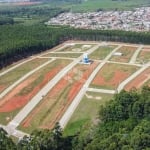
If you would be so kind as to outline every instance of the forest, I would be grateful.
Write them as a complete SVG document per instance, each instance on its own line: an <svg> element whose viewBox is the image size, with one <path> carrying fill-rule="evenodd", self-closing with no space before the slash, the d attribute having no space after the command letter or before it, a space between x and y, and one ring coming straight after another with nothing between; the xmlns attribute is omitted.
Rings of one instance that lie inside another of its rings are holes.
<svg viewBox="0 0 150 150"><path fill-rule="evenodd" d="M2 129L0 129L0 143L2 150L21 150L19 149L26 150L149 150L150 148L150 91L150 87L145 86L140 92L134 89L128 92L124 90L114 96L111 101L110 101L104 106L100 109L99 116L99 123L96 125L92 125L88 128L84 128L79 132L72 136L63 136L63 132L58 123L55 126L53 130L35 130L29 137L25 137L16 144L8 137L6 132Z"/></svg>
<svg viewBox="0 0 150 150"><path fill-rule="evenodd" d="M117 31L117 30L112 31L108 30L93 30L81 29L77 29L66 27L52 26L48 26L40 24L28 26L24 26L19 24L16 24L12 25L1 25L0 28L0 68L5 67L5 66L25 57L30 56L36 53L39 53L46 50L51 48L67 40L81 40L102 41L113 41L135 43L146 44L150 44L150 34L149 32L145 32L141 33L135 32Z"/></svg>

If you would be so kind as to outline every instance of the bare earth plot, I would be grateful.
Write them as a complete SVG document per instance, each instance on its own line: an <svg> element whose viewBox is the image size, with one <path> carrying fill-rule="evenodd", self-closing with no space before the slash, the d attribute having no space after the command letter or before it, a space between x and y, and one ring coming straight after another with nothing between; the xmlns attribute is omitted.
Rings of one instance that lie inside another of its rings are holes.
<svg viewBox="0 0 150 150"><path fill-rule="evenodd" d="M89 56L91 58L89 59L103 60L111 51L117 47L117 45L108 45L104 46L101 46L96 50Z"/></svg>
<svg viewBox="0 0 150 150"><path fill-rule="evenodd" d="M19 79L21 77L27 73L41 65L45 62L49 60L50 59L44 59L36 58L24 64L22 64L22 65L7 73L0 77L0 93L8 87L13 83Z"/></svg>
<svg viewBox="0 0 150 150"><path fill-rule="evenodd" d="M52 128L57 121L59 121L59 120L77 94L80 90L83 85L89 76L92 72L94 68L99 64L97 63L96 62L91 65L80 65L80 64L76 66L63 77L49 93L45 96L41 102L29 115L26 119L22 122L21 127L24 131L31 131L35 128Z"/></svg>
<svg viewBox="0 0 150 150"><path fill-rule="evenodd" d="M128 84L125 86L126 91L127 90L131 90L133 88L139 89L140 88L144 85L150 85L150 81L149 83L150 79L150 67L144 71L133 80Z"/></svg>
<svg viewBox="0 0 150 150"><path fill-rule="evenodd" d="M137 63L142 63L140 64L146 63L150 61L150 48L143 48L139 54L136 60Z"/></svg>
<svg viewBox="0 0 150 150"><path fill-rule="evenodd" d="M104 65L104 66L98 73L92 82L90 86L90 87L94 88L115 89L117 88L119 84L127 78L139 68L135 66L124 65L118 64L108 63Z"/></svg>
<svg viewBox="0 0 150 150"><path fill-rule="evenodd" d="M86 92L85 95L75 111L73 115L67 125L64 131L64 134L67 135L73 135L79 131L89 127L92 121L95 125L99 120L98 119L98 114L100 107L110 100L113 96L114 95L108 94L99 93L91 92Z"/></svg>
<svg viewBox="0 0 150 150"><path fill-rule="evenodd" d="M42 56L45 57L63 57L66 58L64 57L72 58L76 58L82 55L81 53L50 53Z"/></svg>
<svg viewBox="0 0 150 150"><path fill-rule="evenodd" d="M33 74L17 86L8 94L0 101L0 119L3 120L4 123L8 123L7 122L6 116L10 114L16 114L21 108L27 104L34 95L40 91L40 89L46 85L48 81L49 81L62 69L68 64L71 62L68 60L56 60L42 68ZM14 115L11 115L11 117L14 117ZM15 111L16 113L14 113Z"/></svg>
<svg viewBox="0 0 150 150"><path fill-rule="evenodd" d="M111 61L122 62L129 62L129 61L137 48L138 47L128 46L123 46L116 52L123 54L120 56L114 54L110 59Z"/></svg>
<svg viewBox="0 0 150 150"><path fill-rule="evenodd" d="M59 50L59 52L84 52L88 50L94 46L96 45L94 44L75 44L77 43L72 44L66 43L66 47L64 47L64 48Z"/></svg>

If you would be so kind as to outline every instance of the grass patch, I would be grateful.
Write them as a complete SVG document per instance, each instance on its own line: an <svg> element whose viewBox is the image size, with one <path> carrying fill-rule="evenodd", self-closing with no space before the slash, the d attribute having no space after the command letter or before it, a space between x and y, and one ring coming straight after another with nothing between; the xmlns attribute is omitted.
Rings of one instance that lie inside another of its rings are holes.
<svg viewBox="0 0 150 150"><path fill-rule="evenodd" d="M105 89L112 90L115 90L113 86L111 85L98 85L91 83L90 86L90 88Z"/></svg>
<svg viewBox="0 0 150 150"><path fill-rule="evenodd" d="M50 53L45 55L42 57L46 56L44 57L63 57L72 58L76 58L82 55L81 53Z"/></svg>
<svg viewBox="0 0 150 150"><path fill-rule="evenodd" d="M11 112L0 112L0 124L7 125L9 122L10 121L14 118L15 115L16 117L17 113L21 110L19 109L16 110Z"/></svg>
<svg viewBox="0 0 150 150"><path fill-rule="evenodd" d="M89 57L92 59L102 60L103 59L117 46L102 46L100 47L93 52Z"/></svg>
<svg viewBox="0 0 150 150"><path fill-rule="evenodd" d="M28 98L26 99L29 100L36 94L34 90L35 88L39 86L39 89L38 87L37 92L49 81L45 82L44 80L45 78L45 74L49 73L52 69L58 66L62 66L57 70L55 72L56 75L59 71L60 70L68 64L69 64L70 61L68 60L56 60L52 62L39 70L28 78L31 78L37 76L35 81L32 82L21 90L22 91L18 91L18 93L13 97L11 98L14 99L16 97L17 98L22 96L22 99L24 99L24 96ZM5 124L7 124L11 119L15 117L22 107L20 109L14 110L10 112L0 112L0 123ZM9 117L10 117L10 120L7 121L6 118ZM49 77L50 80L53 77ZM10 101L12 100L10 99L9 99Z"/></svg>
<svg viewBox="0 0 150 150"><path fill-rule="evenodd" d="M37 67L41 65L47 61L49 60L47 59L40 59L36 58L36 59L30 61L24 64L23 64L20 66L11 71L0 77L0 86L4 87L2 88L4 89L0 90L0 93L5 89L7 88L16 81L27 73L31 71Z"/></svg>
<svg viewBox="0 0 150 150"><path fill-rule="evenodd" d="M26 87L22 89L19 93L19 95L24 95L29 94L32 90L33 92L33 89L37 87L43 80L44 82L45 75L47 74L53 69L58 66L64 67L65 66L71 61L67 60L56 60L52 62L44 67L37 71L32 75L31 74L31 79L32 77L36 79L30 84ZM56 74L58 71L57 69L57 71Z"/></svg>
<svg viewBox="0 0 150 150"><path fill-rule="evenodd" d="M122 55L121 56L117 56L113 55L110 59L111 61L122 62L129 62L131 58L135 51L136 51L137 47L134 47L130 46L132 47L128 46L124 46L122 47L118 50L116 51L122 53Z"/></svg>
<svg viewBox="0 0 150 150"><path fill-rule="evenodd" d="M150 79L146 82L145 82L143 86L150 86Z"/></svg>
<svg viewBox="0 0 150 150"><path fill-rule="evenodd" d="M19 140L18 138L12 135L10 137L15 144L17 144Z"/></svg>
<svg viewBox="0 0 150 150"><path fill-rule="evenodd" d="M114 89L115 90L118 86L118 85L132 74L140 68L136 66L123 65L121 64L106 63L108 64L105 64L101 70L99 71L94 79L91 84L90 87L95 88Z"/></svg>
<svg viewBox="0 0 150 150"><path fill-rule="evenodd" d="M73 135L79 131L84 126L88 125L90 123L95 123L96 119L97 119L99 110L101 105L103 105L112 98L113 95L109 94L97 93L91 92L87 92L88 96L89 95L94 97L91 99L90 99L85 96L84 96L82 100L75 111L69 122L64 131L64 135L66 136L69 135ZM97 96L103 98L100 100L96 100L95 97Z"/></svg>
<svg viewBox="0 0 150 150"><path fill-rule="evenodd" d="M123 10L130 10L137 7L146 6L150 6L150 1L148 0L142 0L144 1L138 0L134 0L120 1L104 0L87 0L80 4L76 5L72 5L72 10L75 12L84 12L95 11L99 9L106 10L116 10L114 9Z"/></svg>
<svg viewBox="0 0 150 150"><path fill-rule="evenodd" d="M148 63L150 60L150 51L146 51L142 50L142 52L141 50L136 60L136 62L144 64L142 63Z"/></svg>
<svg viewBox="0 0 150 150"><path fill-rule="evenodd" d="M20 129L28 133L33 131L36 128L52 128L55 123L59 120L70 104L84 83L82 83L86 81L82 80L83 77L84 80L85 75L85 71L86 73L88 68L91 73L92 69L92 67L89 68L90 67L78 64L63 77L49 92L46 96L43 97L43 99L25 119L19 127L19 129ZM81 77L79 77L80 73L78 72L81 72ZM85 68L87 69L82 69Z"/></svg>

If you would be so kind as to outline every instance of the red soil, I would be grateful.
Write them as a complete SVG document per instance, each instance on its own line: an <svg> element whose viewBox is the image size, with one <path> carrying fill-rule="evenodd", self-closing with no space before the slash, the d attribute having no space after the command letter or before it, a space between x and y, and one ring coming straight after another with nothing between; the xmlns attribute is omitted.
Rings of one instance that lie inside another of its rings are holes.
<svg viewBox="0 0 150 150"><path fill-rule="evenodd" d="M74 74L73 69L71 72L67 73L67 75L58 82L54 88L52 88L52 90L48 93L47 98L47 100L51 99L55 99L57 97L58 93L59 93L65 88L66 88L67 85L68 87L68 78L72 78ZM30 125L30 123L35 115L47 104L47 101L46 101L42 103L32 111L28 117L22 122L22 126L25 127L29 127Z"/></svg>
<svg viewBox="0 0 150 150"><path fill-rule="evenodd" d="M150 52L150 48L146 48L142 49L142 51L149 52Z"/></svg>
<svg viewBox="0 0 150 150"><path fill-rule="evenodd" d="M20 84L5 97L0 103L0 112L8 112L13 111L17 109L22 107L27 104L29 100L31 100L34 95L39 92L42 87L58 73L61 68L60 66L58 67L57 67L53 69L48 73L45 75L43 81L38 85L29 93L25 95L19 95L19 91L23 90L24 88L28 88L32 82L33 81L37 78L38 78L38 76L34 78L30 78L26 80Z"/></svg>
<svg viewBox="0 0 150 150"><path fill-rule="evenodd" d="M150 51L148 51L144 49L145 50L142 50L139 57L140 57L144 59L146 55L149 55Z"/></svg>
<svg viewBox="0 0 150 150"><path fill-rule="evenodd" d="M120 52L124 54L121 56L112 56L111 60L113 60L119 62L128 62L129 60L132 56L135 51L136 51L137 47L124 46L120 48L117 52ZM126 53L127 51L127 55Z"/></svg>
<svg viewBox="0 0 150 150"><path fill-rule="evenodd" d="M47 125L42 125L41 128L53 128L54 125L61 117L71 103L72 101L80 90L83 85L85 82L87 78L91 73L93 70L97 65L97 63L95 63L90 66L88 66L86 71L84 71L80 79L72 84L68 94L67 97L66 103L62 102L62 103L61 107L57 110L56 114L55 114ZM30 126L30 122L33 120L35 115L46 105L48 100L55 100L59 92L60 94L63 90L63 89L67 87L69 83L69 79L68 81L67 78L73 78L77 73L73 68L68 74L64 76L64 78L60 80L56 86L49 92L47 97L46 100L42 101L44 102L42 103L32 111L32 113L23 121L22 126L24 127L28 127ZM80 65L79 67L79 71L81 68L82 71L83 67L83 65L80 69Z"/></svg>
<svg viewBox="0 0 150 150"><path fill-rule="evenodd" d="M99 74L96 76L92 83L92 84L102 86L111 86L115 88L116 86L117 88L120 83L121 82L127 78L129 74L120 70L116 70L115 72L114 70L114 76L108 81L106 81L104 77L103 77Z"/></svg>
<svg viewBox="0 0 150 150"><path fill-rule="evenodd" d="M4 86L0 85L0 90L1 92L6 88Z"/></svg>
<svg viewBox="0 0 150 150"><path fill-rule="evenodd" d="M150 79L150 68L149 68L144 71L133 80L125 86L125 89L129 91L130 90L133 88L135 88L139 89L144 83Z"/></svg>
<svg viewBox="0 0 150 150"><path fill-rule="evenodd" d="M57 96L57 95L61 90L67 86L67 80L63 79L59 82L60 83L56 85L51 91L48 95L48 99L51 98L52 99ZM22 122L22 126L25 127L29 127L30 125L30 123L35 115L44 107L45 107L46 103L46 100L43 104L42 102L41 105L40 105L34 109L26 119Z"/></svg>

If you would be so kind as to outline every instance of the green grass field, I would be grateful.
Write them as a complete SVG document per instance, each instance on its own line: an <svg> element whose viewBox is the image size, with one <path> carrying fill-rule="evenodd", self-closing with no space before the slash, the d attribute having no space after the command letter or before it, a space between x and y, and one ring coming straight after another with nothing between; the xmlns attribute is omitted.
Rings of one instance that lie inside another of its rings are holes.
<svg viewBox="0 0 150 150"><path fill-rule="evenodd" d="M67 75L66 75L51 89L47 95L43 97L43 99L33 110L25 119L19 127L19 129L20 129L28 133L32 131L36 128L52 128L57 121L59 120L70 104L86 80L85 79L85 74L87 74L87 71L91 72L93 67L96 65L94 63L93 66L89 67L87 65L83 65L77 64L73 69L69 71ZM69 79L70 77L70 81Z"/></svg>
<svg viewBox="0 0 150 150"><path fill-rule="evenodd" d="M44 75L47 75L54 69L58 67L58 69L54 71L55 76L59 71L60 70L64 68L64 67L70 63L70 61L68 60L56 60L52 62L39 70L33 74L28 78L24 81L27 82L29 82L30 79L35 78L34 82L28 83L28 85L18 91L17 92L14 96L11 97L10 102L13 99L20 97L22 98L22 100L26 98L24 97L28 97L27 100L28 100L27 102L31 99L28 99L33 97L35 93L34 91L38 86L37 92L45 85L46 85L48 81L47 82L45 81L46 80L54 78L50 76L50 77L46 79L46 76ZM8 122L9 121L16 116L16 115L20 110L23 106L21 108L13 110L9 112L0 112L0 123L3 124L7 124ZM10 119L10 120L6 118L9 117ZM40 88L39 86L40 84ZM7 96L6 97L7 99Z"/></svg>
<svg viewBox="0 0 150 150"><path fill-rule="evenodd" d="M150 6L150 1L148 0L131 0L123 1L117 0L119 1L105 0L87 0L82 3L83 4L78 4L77 6L75 5L72 6L72 10L75 12L84 12L95 11L99 9L108 10L113 10L117 9L122 10L130 10L137 7L146 6Z"/></svg>
<svg viewBox="0 0 150 150"><path fill-rule="evenodd" d="M146 48L146 51L145 52L144 48L139 54L136 60L137 63L143 63L141 64L149 62L150 60L150 48L148 52Z"/></svg>
<svg viewBox="0 0 150 150"><path fill-rule="evenodd" d="M134 53L137 49L137 47L127 46L122 46L121 48L116 51L122 53L122 55L121 56L113 55L112 56L110 59L111 61L122 62L129 62Z"/></svg>
<svg viewBox="0 0 150 150"><path fill-rule="evenodd" d="M101 60L105 58L116 46L113 46L110 45L106 46L102 46L100 47L96 50L89 56L91 58L89 59L94 59Z"/></svg>
<svg viewBox="0 0 150 150"><path fill-rule="evenodd" d="M52 8L58 7L67 9L71 9L74 12L83 12L96 11L100 9L107 10L113 10L117 9L122 10L130 10L137 7L148 6L150 6L150 1L148 0L128 0L124 1L118 0L115 1L111 0L83 0L82 3L74 4L73 4L70 2L59 1L59 2L54 1L50 2L42 3L37 5L27 6L33 8L39 7ZM9 3L0 3L0 9L4 10L9 9L16 9L17 7L18 6L9 5Z"/></svg>
<svg viewBox="0 0 150 150"><path fill-rule="evenodd" d="M93 96L93 98L87 98L85 95L75 111L69 122L66 127L64 131L64 135L73 135L77 132L81 130L83 127L87 128L91 122L95 124L97 122L98 114L99 110L101 105L103 105L113 97L113 95L100 93L87 92L88 95ZM96 100L95 97L101 97L101 99L100 100Z"/></svg>
<svg viewBox="0 0 150 150"><path fill-rule="evenodd" d="M40 59L36 58L38 59L34 59L26 63L25 63L11 71L0 77L0 84L1 90L0 88L0 93L5 89L16 81L27 73L31 71L37 67L41 65L47 61L49 60L47 59Z"/></svg>

